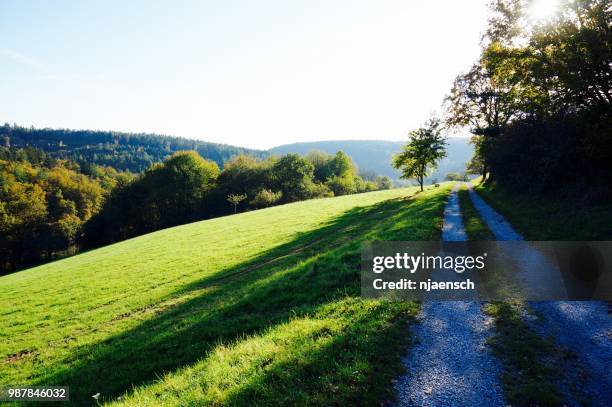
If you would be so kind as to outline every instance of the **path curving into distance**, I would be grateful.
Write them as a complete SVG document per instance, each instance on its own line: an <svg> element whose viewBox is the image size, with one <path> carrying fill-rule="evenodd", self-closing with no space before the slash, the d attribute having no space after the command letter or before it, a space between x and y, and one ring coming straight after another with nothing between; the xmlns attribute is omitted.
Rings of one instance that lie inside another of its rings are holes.
<svg viewBox="0 0 612 407"><path fill-rule="evenodd" d="M531 322L532 329L539 334L553 337L558 345L572 352L576 357L582 370L581 374L585 374L586 385L574 390L580 395L589 397L593 405L600 406L608 406L612 404L612 319L608 313L607 303L596 301L541 301L539 302L530 302L530 307L543 317L538 321ZM472 202L482 219L487 225L497 240L503 241L518 240L526 240L502 216L485 202L468 184L468 189ZM539 272L544 269L547 274L550 268L532 264L527 273ZM539 253L525 253L524 258L538 259Z"/></svg>
<svg viewBox="0 0 612 407"><path fill-rule="evenodd" d="M407 374L399 378L395 384L399 406L504 406L501 386L498 381L500 367L497 361L490 353L485 341L490 335L491 319L482 313L480 303L473 301L429 301L425 300L419 316L421 323L413 326L415 342L408 355L404 357L403 362L407 369ZM456 186L450 193L449 200L445 208L442 239L446 241L464 241L468 239L463 225Z"/></svg>

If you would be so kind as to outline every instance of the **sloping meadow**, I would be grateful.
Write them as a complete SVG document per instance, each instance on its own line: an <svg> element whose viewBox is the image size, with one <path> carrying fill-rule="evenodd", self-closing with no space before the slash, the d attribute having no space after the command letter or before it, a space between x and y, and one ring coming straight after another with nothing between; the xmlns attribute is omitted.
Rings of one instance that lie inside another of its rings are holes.
<svg viewBox="0 0 612 407"><path fill-rule="evenodd" d="M0 386L21 385L67 385L72 403L92 402L99 392L99 401L143 405L235 404L306 403L358 402L374 404L391 397L391 380L401 371L400 354L408 339L407 324L418 310L417 304L368 301L359 298L360 246L364 240L435 240L439 238L442 212L448 189L444 186L416 194L416 189L392 190L295 203L171 228L0 278L0 336Z"/></svg>

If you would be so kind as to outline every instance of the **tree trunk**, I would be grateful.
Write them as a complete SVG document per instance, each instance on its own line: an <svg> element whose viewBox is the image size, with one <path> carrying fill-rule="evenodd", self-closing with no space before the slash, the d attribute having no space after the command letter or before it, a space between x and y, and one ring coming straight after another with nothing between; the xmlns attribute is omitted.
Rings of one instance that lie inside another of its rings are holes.
<svg viewBox="0 0 612 407"><path fill-rule="evenodd" d="M422 165L420 170L420 174L418 177L421 193L423 190L424 179L426 167L425 165Z"/></svg>

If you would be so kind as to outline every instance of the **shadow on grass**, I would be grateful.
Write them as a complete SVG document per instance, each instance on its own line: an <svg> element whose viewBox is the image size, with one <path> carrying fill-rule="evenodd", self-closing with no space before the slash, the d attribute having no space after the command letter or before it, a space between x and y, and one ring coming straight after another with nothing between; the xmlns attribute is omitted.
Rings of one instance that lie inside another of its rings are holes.
<svg viewBox="0 0 612 407"><path fill-rule="evenodd" d="M36 385L69 385L71 401L79 404L92 402L92 394L99 393L107 400L117 397L133 387L152 382L164 374L203 359L218 345L229 343L247 335L258 334L273 326L313 312L321 305L348 296L359 296L360 243L366 240L430 240L439 238L441 216L446 194L441 190L430 196L386 201L372 206L356 208L346 212L320 228L300 235L290 242L263 253L253 260L223 271L182 288L166 299L179 299L174 305L158 309L156 314L135 327L98 343L77 348L71 357L60 361L47 374L36 381ZM335 344L322 350L313 350L311 362L313 366L340 351ZM353 322L347 332L359 330L360 321ZM364 389L355 387L355 398ZM307 387L317 392L316 382ZM186 300L180 301L181 296L190 296ZM377 346L381 344L371 342L368 346Z"/></svg>
<svg viewBox="0 0 612 407"><path fill-rule="evenodd" d="M387 400L393 396L389 391L391 380L404 369L399 356L407 342L406 324L402 314L416 313L417 306L399 307L387 302L379 302L362 310L351 309L351 301L342 300L334 304L333 317L351 321L339 331L331 333L324 327L313 334L324 338L304 352L299 351L291 352L289 357L274 362L243 382L223 400L223 404L234 405L254 405L259 404L282 405L380 405L381 400Z"/></svg>

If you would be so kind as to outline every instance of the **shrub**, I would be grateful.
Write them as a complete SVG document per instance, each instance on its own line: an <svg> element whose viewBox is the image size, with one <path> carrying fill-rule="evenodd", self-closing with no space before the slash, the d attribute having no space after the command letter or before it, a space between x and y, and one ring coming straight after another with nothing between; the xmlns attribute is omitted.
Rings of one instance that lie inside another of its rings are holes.
<svg viewBox="0 0 612 407"><path fill-rule="evenodd" d="M274 205L278 201L279 201L282 196L282 192L278 191L279 192L274 192L271 190L265 188L260 190L250 202L251 205L257 208L263 208L268 207Z"/></svg>
<svg viewBox="0 0 612 407"><path fill-rule="evenodd" d="M331 176L326 183L326 184L336 197L337 196L344 195L354 193L356 190L355 183L353 178L344 176L345 177Z"/></svg>
<svg viewBox="0 0 612 407"><path fill-rule="evenodd" d="M390 189L393 187L393 183L390 178L386 176L381 176L383 177L377 177L375 181L377 185L377 189L381 190L385 190Z"/></svg>
<svg viewBox="0 0 612 407"><path fill-rule="evenodd" d="M312 198L318 198L333 197L334 193L329 189L327 185L313 182L311 182L308 187L309 193L309 197Z"/></svg>
<svg viewBox="0 0 612 407"><path fill-rule="evenodd" d="M373 191L378 189L376 182L366 181L362 178L358 176L354 178L355 192L360 193Z"/></svg>
<svg viewBox="0 0 612 407"><path fill-rule="evenodd" d="M445 180L448 181L468 181L468 178L466 173L452 172L445 174Z"/></svg>

